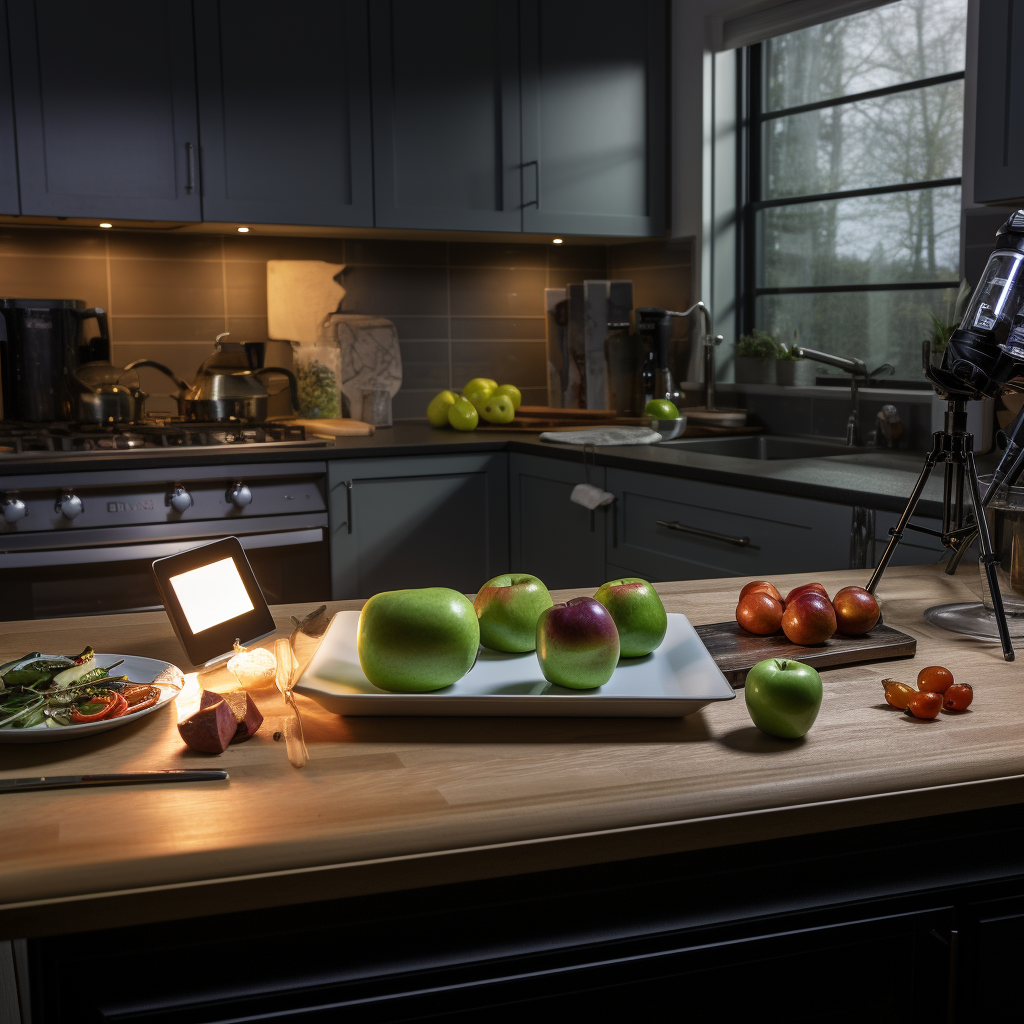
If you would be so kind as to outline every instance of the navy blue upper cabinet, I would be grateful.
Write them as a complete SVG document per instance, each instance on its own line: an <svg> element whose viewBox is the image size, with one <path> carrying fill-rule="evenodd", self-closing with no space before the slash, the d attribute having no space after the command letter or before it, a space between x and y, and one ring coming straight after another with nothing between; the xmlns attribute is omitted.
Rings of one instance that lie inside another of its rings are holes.
<svg viewBox="0 0 1024 1024"><path fill-rule="evenodd" d="M1024 111L1024 10L1014 0L982 0L979 8L974 195L975 203L1003 202L1024 199L1024 136L1020 129Z"/></svg>
<svg viewBox="0 0 1024 1024"><path fill-rule="evenodd" d="M6 12L6 0L0 0L0 214L16 214L20 213L18 191L16 153L7 31Z"/></svg>
<svg viewBox="0 0 1024 1024"><path fill-rule="evenodd" d="M378 0L370 5L370 28L374 137L375 222L377 227L521 231L519 82L517 4L476 0Z"/></svg>
<svg viewBox="0 0 1024 1024"><path fill-rule="evenodd" d="M366 0L305 0L290 4L260 0L195 0L196 44L203 181L203 219L211 221L337 226L371 226L373 222L371 133Z"/></svg>
<svg viewBox="0 0 1024 1024"><path fill-rule="evenodd" d="M665 226L666 158L666 83L667 11L663 0L637 0L627 5L618 0L521 0L522 95L523 231L638 236L663 234Z"/></svg>
<svg viewBox="0 0 1024 1024"><path fill-rule="evenodd" d="M192 12L189 0L7 0L17 137L21 213L31 215L199 221L200 208Z"/></svg>

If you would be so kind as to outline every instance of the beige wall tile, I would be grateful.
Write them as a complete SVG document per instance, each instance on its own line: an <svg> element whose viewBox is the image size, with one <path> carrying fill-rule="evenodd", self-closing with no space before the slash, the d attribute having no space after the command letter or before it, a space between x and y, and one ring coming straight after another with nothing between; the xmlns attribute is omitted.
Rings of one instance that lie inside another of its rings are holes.
<svg viewBox="0 0 1024 1024"><path fill-rule="evenodd" d="M225 267L225 275L227 286L227 308L229 316L267 317L266 263L226 262Z"/></svg>
<svg viewBox="0 0 1024 1024"><path fill-rule="evenodd" d="M108 307L106 264L103 259L54 256L28 256L0 255L0 290L5 298L46 298L81 299L91 306Z"/></svg>
<svg viewBox="0 0 1024 1024"><path fill-rule="evenodd" d="M151 259L140 260L110 259L111 288L111 311L117 316L146 314L151 315L169 315L210 316L223 315L224 309L222 270L221 263L210 261Z"/></svg>
<svg viewBox="0 0 1024 1024"><path fill-rule="evenodd" d="M111 320L112 336L115 341L127 343L146 342L159 342L204 341L212 345L214 338L225 329L223 316L211 317L115 316Z"/></svg>

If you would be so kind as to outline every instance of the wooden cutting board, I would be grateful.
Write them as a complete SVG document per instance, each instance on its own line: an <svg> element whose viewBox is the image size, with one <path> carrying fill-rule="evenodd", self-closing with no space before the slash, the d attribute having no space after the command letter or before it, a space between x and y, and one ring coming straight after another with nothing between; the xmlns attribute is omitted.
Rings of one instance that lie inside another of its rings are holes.
<svg viewBox="0 0 1024 1024"><path fill-rule="evenodd" d="M316 434L336 437L341 436L372 436L376 431L372 424L345 418L341 419L312 419L298 418L288 422L305 428L307 436Z"/></svg>
<svg viewBox="0 0 1024 1024"><path fill-rule="evenodd" d="M759 636L746 632L734 620L693 627L729 682L736 688L742 687L748 670L761 660L775 658L799 661L819 669L895 658L912 657L916 652L916 638L880 623L863 637L844 637L837 634L823 644L806 647L793 644L780 633L769 636Z"/></svg>

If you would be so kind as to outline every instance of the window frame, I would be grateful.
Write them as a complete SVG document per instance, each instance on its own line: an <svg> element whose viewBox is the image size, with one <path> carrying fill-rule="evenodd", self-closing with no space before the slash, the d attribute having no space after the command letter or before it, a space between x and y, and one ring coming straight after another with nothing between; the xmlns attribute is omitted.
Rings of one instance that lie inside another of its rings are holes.
<svg viewBox="0 0 1024 1024"><path fill-rule="evenodd" d="M780 118L966 79L963 70L816 102L764 112L764 42L759 42L743 48L737 63L739 143L737 147L737 203L739 210L736 278L738 298L739 334L749 334L756 325L756 301L763 296L958 289L960 281L934 281L769 287L758 284L758 267L763 265L763 239L759 239L756 226L757 213L768 208L802 205L808 203L962 185L962 176L817 194L764 199L762 186L763 164L762 144L764 123ZM930 387L927 382L886 378L870 382L873 386L905 388L909 384ZM835 377L837 386L848 386L846 379Z"/></svg>

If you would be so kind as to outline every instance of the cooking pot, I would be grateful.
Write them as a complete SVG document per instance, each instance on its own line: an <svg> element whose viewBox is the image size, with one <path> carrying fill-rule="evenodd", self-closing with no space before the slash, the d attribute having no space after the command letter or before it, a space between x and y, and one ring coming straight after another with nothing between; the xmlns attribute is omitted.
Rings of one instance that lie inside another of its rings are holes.
<svg viewBox="0 0 1024 1024"><path fill-rule="evenodd" d="M277 367L251 368L248 352L241 343L222 341L229 335L225 332L216 337L214 353L200 366L193 384L189 385L166 366L153 360L138 360L128 365L126 371L148 366L163 373L173 381L178 389L177 398L180 416L193 421L233 422L262 421L266 419L269 393L261 378L276 373L287 377L293 410L298 405L297 382L291 371Z"/></svg>
<svg viewBox="0 0 1024 1024"><path fill-rule="evenodd" d="M147 395L142 391L138 377L133 371L118 369L106 361L95 361L80 365L73 376L80 389L77 398L78 421L85 423L106 424L139 422L145 419L145 400Z"/></svg>

